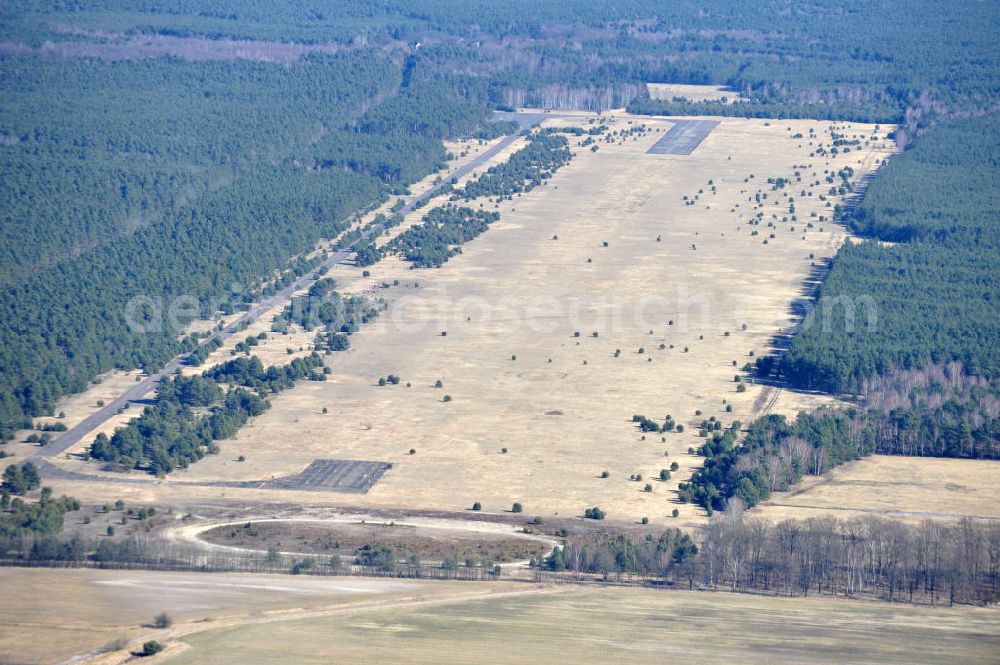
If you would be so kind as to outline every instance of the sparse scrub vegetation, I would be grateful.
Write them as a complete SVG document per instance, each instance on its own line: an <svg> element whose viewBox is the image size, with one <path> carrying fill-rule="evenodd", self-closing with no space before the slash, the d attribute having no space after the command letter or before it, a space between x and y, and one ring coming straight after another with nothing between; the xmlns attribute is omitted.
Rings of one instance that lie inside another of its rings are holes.
<svg viewBox="0 0 1000 665"><path fill-rule="evenodd" d="M88 452L91 458L103 461L120 470L143 469L155 475L164 475L179 467L183 468L201 459L205 454L218 452L217 440L230 438L252 417L260 415L269 407L266 395L290 388L298 379L326 377L314 372L324 365L321 357L315 353L282 366L275 366L265 370L259 358L240 357L217 366L200 376L190 377L177 376L164 379L158 387L156 403L145 408L142 415L109 437L99 433ZM210 413L200 416L195 409L209 407ZM219 383L231 385L224 395Z"/></svg>

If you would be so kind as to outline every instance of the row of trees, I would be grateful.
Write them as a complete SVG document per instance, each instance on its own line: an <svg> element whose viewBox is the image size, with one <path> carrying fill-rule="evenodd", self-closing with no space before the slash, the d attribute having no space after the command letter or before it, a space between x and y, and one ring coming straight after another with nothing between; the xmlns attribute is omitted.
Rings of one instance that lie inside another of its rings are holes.
<svg viewBox="0 0 1000 665"><path fill-rule="evenodd" d="M710 101L694 102L650 98L648 93L637 97L628 104L627 110L633 114L675 116L700 115L746 118L841 120L860 122L876 122L889 123L898 122L901 114L897 99L885 98L865 103L838 101L818 101L811 104L780 99L761 99L741 101Z"/></svg>
<svg viewBox="0 0 1000 665"><path fill-rule="evenodd" d="M566 137L545 132L531 134L528 138L528 145L512 154L506 161L491 167L483 174L467 183L464 188L453 193L451 199L468 201L483 197L495 197L503 199L510 199L515 195L528 192L545 182L556 171L569 162L572 157Z"/></svg>
<svg viewBox="0 0 1000 665"><path fill-rule="evenodd" d="M605 535L595 538L576 537L535 563L540 572L562 573L561 577L592 578L618 583L655 582L705 590L714 589L792 596L823 594L925 604L992 604L1000 597L1000 524L969 519L956 522L928 521L916 524L871 517L840 521L830 516L777 522L743 515L742 505L736 501L728 512L714 516L696 547L680 530L668 530L658 538L651 535Z"/></svg>
<svg viewBox="0 0 1000 665"><path fill-rule="evenodd" d="M57 532L21 532L17 534L0 533L0 565L41 566L90 566L95 568L212 572L276 573L300 575L358 575L428 579L451 579L478 581L499 579L502 569L494 562L468 559L460 563L454 556L446 556L442 561L426 562L416 556L398 557L392 549L382 545L363 546L355 557L330 556L326 557L280 553L276 547L264 552L252 550L207 552L202 548L175 545L140 533L123 539L103 538L90 542L78 536L60 536Z"/></svg>
<svg viewBox="0 0 1000 665"><path fill-rule="evenodd" d="M830 516L773 523L766 519L746 517L735 507L711 521L698 559L705 584L737 591L746 590L785 595L832 594L850 597L873 597L890 601L929 603L963 603L990 604L1000 598L1000 524L966 519L959 522L925 521L918 525L872 517L840 522Z"/></svg>
<svg viewBox="0 0 1000 665"><path fill-rule="evenodd" d="M570 540L565 546L555 548L547 557L537 559L535 565L546 570L557 572L563 571L601 575L606 582L614 578L621 581L623 575L659 576L664 577L672 574L677 566L691 561L698 552L698 548L688 535L678 529L667 529L658 538L650 535L637 540L624 534L606 535L591 539Z"/></svg>
<svg viewBox="0 0 1000 665"><path fill-rule="evenodd" d="M262 395L278 392L293 387L296 381L307 378L319 381L324 374L315 371L325 367L322 358L314 352L307 356L295 359L285 365L275 365L265 368L259 357L239 357L218 365L204 372L203 376L220 383L248 388Z"/></svg>
<svg viewBox="0 0 1000 665"><path fill-rule="evenodd" d="M163 476L178 467L183 468L219 450L216 441L233 437L250 418L263 414L270 406L265 396L294 386L296 380L307 378L324 379L325 375L315 371L323 365L322 357L314 353L304 358L297 358L287 365L264 368L259 358L240 357L217 366L196 377L177 376L164 378L159 384L155 403L146 407L141 415L109 437L102 433L97 436L89 451L90 458L103 461L113 470L141 469L158 476ZM218 383L227 383L231 387L224 394Z"/></svg>
<svg viewBox="0 0 1000 665"><path fill-rule="evenodd" d="M656 582L691 588L728 590L790 596L827 595L927 604L991 604L1000 599L1000 525L967 519L957 522L928 521L912 524L871 517L841 522L830 517L778 522L745 517L741 510L732 510L711 520L699 548L682 532L672 528L659 536L618 534L573 538L544 558L533 560L540 579L593 578L615 583ZM430 565L416 558L398 559L391 548L375 545L361 549L353 561L336 555L327 558L284 555L276 550L208 553L139 536L88 543L78 537L60 538L51 530L2 531L9 516L0 517L0 553L8 563L45 565L62 564L141 569L264 572L329 575L346 574L478 580L499 578L500 568L487 562L466 561L464 566L452 557ZM57 502L47 498L48 505L64 502L66 511L79 506L65 497Z"/></svg>
<svg viewBox="0 0 1000 665"><path fill-rule="evenodd" d="M397 254L417 268L439 267L451 257L461 252L461 245L484 233L491 223L499 219L500 213L447 204L430 210L422 219L421 223L413 226L394 238L382 248L381 254Z"/></svg>

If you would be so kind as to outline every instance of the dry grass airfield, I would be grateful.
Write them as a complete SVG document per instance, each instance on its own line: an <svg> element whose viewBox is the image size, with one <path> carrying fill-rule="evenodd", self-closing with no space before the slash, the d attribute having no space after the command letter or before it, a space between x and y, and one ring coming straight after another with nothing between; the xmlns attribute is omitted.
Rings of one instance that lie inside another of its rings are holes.
<svg viewBox="0 0 1000 665"><path fill-rule="evenodd" d="M832 256L845 238L844 230L809 215L832 215L818 195L827 193L826 173L850 165L858 178L887 155L886 126L871 143L835 158L811 156L809 129L829 148L831 122L725 119L690 156L645 154L672 124L669 120L616 114L608 122L613 132L645 124L651 131L611 144L600 141L598 152L575 146L576 157L544 187L498 206L502 219L439 270L412 270L396 259L385 259L363 280L360 268L339 267L331 272L343 289L386 298L390 305L378 323L353 336L351 350L330 356L331 381L305 383L272 399L273 408L212 456L154 486L116 486L113 492L136 502L209 498L461 510L480 500L485 512L506 510L518 500L528 515L579 515L587 505L603 507L611 520L688 524L703 520L699 510L675 502L675 489L702 460L686 451L700 443L696 424L709 416L746 421L774 395L755 385L738 394L733 378L752 353L766 353L771 335L789 325L789 302L797 296L814 256ZM315 458L391 461L395 467L366 495L245 490L171 485L173 480L203 481L261 479L298 473ZM687 431L643 437L630 421L634 413L661 420L670 413ZM772 408L789 413L825 400L782 391ZM58 489L107 501L108 488L64 481ZM871 137L873 126L838 123L837 131ZM666 484L653 479L675 460L681 467ZM284 338L275 338L273 361L286 362ZM593 115L547 121L548 125L582 124ZM377 387L379 376L400 375L400 386ZM790 178L788 188L772 192L767 178ZM789 215L786 194L795 196L797 221L780 221ZM752 198L758 190L770 195L758 211ZM767 213L759 227L744 223L758 212ZM408 217L407 224L417 221L436 201Z"/></svg>
<svg viewBox="0 0 1000 665"><path fill-rule="evenodd" d="M384 296L391 304L378 323L353 337L351 351L330 356L331 382L306 382L273 400L274 408L221 447L223 452L174 475L157 487L120 487L143 500L206 496L245 500L289 500L288 492L170 486L172 480L257 479L296 473L318 457L390 461L396 466L366 495L293 493L296 501L372 506L461 510L480 500L486 512L506 510L518 500L528 515L579 515L586 506L599 505L613 520L684 523L702 519L693 507L674 504L674 489L701 461L686 450L699 444L696 424L709 416L746 421L767 398L757 386L738 394L732 377L753 353L765 353L771 336L789 324L789 304L810 268L810 255L831 256L844 239L844 231L809 215L832 213L818 197L829 189L824 172L851 165L859 176L885 156L885 131L867 147L835 158L810 157L809 128L828 146L830 122L725 119L690 156L645 154L672 124L669 120L615 115L609 126L616 131L645 124L651 131L592 152L586 147L544 187L498 207L502 219L439 270L413 270L390 258L371 268L371 278L362 279L358 268L343 267L330 272L345 289ZM629 419L637 412L659 420L669 413L688 429L685 433L641 436ZM758 189L768 193L765 222L777 214L777 228L747 226ZM790 413L822 401L783 391L773 408ZM652 479L675 460L681 468L667 484ZM871 136L871 125L840 125L842 132ZM787 214L789 192L795 196L797 222L780 222ZM770 192L769 177L793 180L787 189ZM379 376L400 375L403 384L379 388ZM548 125L584 124L584 117L550 121ZM383 290L376 285L398 279L401 285ZM681 510L681 520L668 518L675 506Z"/></svg>

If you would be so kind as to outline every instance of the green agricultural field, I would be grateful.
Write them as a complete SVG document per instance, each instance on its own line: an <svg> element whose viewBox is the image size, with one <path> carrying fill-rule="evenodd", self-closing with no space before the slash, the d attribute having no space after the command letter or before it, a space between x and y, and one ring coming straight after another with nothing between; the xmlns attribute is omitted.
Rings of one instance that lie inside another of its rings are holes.
<svg viewBox="0 0 1000 665"><path fill-rule="evenodd" d="M554 593L481 600L431 607L411 607L230 628L193 635L185 639L193 648L181 652L171 663L353 663L357 662L436 663L648 663L995 663L1000 657L1000 615L995 610L979 608L923 608L829 599L793 599L722 594L623 589L574 589Z"/></svg>

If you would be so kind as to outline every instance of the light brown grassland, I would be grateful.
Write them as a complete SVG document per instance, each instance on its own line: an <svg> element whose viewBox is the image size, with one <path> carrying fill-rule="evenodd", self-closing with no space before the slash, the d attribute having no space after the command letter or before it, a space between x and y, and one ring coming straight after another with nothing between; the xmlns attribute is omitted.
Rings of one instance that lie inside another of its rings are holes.
<svg viewBox="0 0 1000 665"><path fill-rule="evenodd" d="M307 382L273 399L273 409L221 446L223 451L169 477L159 487L120 488L136 500L213 497L283 501L282 492L172 486L171 480L259 479L296 473L317 457L389 461L395 466L366 496L296 492L295 501L459 511L480 500L485 512L506 510L518 500L529 515L579 515L586 506L599 505L615 520L692 524L704 519L694 507L674 503L674 490L702 460L686 450L699 444L696 423L709 416L747 421L763 389L756 385L739 394L732 377L755 354L766 353L771 335L790 324L789 307L810 267L810 255L831 257L845 237L844 229L809 218L811 213L832 214L818 198L830 186L808 184L848 164L860 176L886 155L885 126L871 145L834 158L810 157L809 127L828 145L831 122L725 119L690 156L645 154L672 124L669 120L615 114L608 124L615 131L645 124L651 132L591 151L571 141L577 156L542 188L498 205L476 201L499 211L502 219L439 270L412 270L395 258L383 260L363 279L360 268L341 266L330 272L342 289L386 298L390 305L378 323L353 336L351 350L327 358L333 374L326 383ZM660 420L668 413L687 428L686 433L641 436L629 419L638 412ZM788 413L829 399L782 392L772 409ZM756 191L768 192L765 224L747 227ZM798 221L765 226L772 216L789 217L784 193L794 194ZM285 340L278 335L263 347L269 361L284 359ZM873 126L839 123L838 131L870 137ZM652 480L675 460L680 468L667 483ZM792 178L790 187L772 193L768 177ZM403 384L379 388L378 377L399 374ZM588 115L547 121L548 125L583 124ZM410 225L443 197L407 217ZM267 330L269 317L247 331ZM78 483L66 483L74 493L88 492ZM695 205L684 205L683 196L699 196ZM673 507L680 509L680 520L668 517ZM629 482L630 474L642 474L643 482ZM802 182L793 179L798 164Z"/></svg>
<svg viewBox="0 0 1000 665"><path fill-rule="evenodd" d="M877 514L917 521L927 518L983 517L1000 519L1000 505L997 500L997 489L1000 485L1000 466L995 461L908 457L876 455L836 468L821 477L810 477L787 493L778 493L752 512L774 520L808 517L831 514L841 519Z"/></svg>

